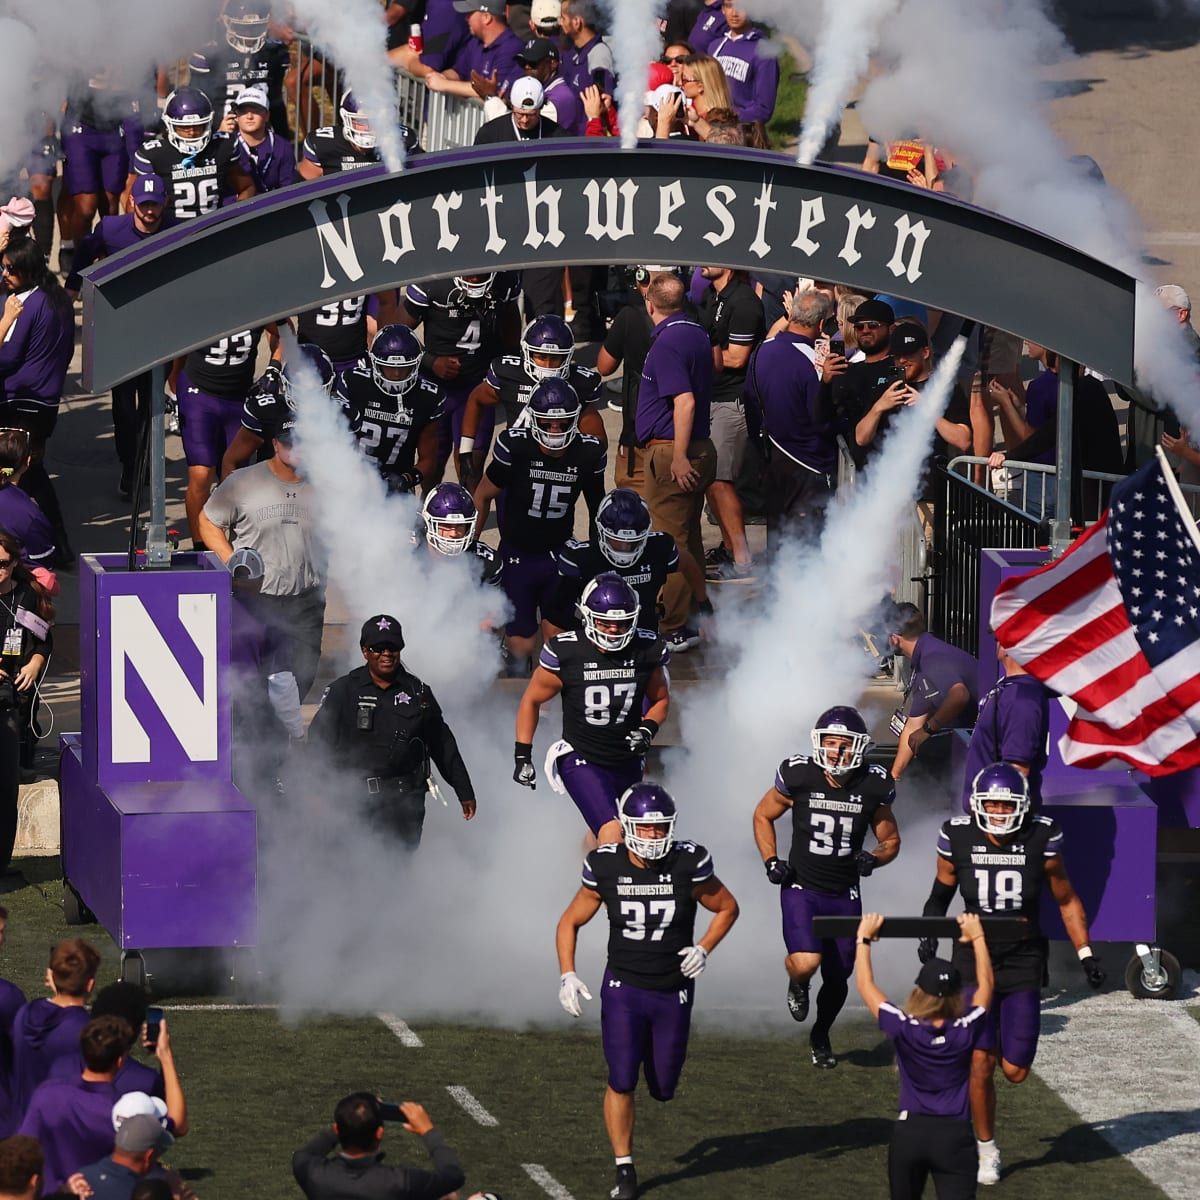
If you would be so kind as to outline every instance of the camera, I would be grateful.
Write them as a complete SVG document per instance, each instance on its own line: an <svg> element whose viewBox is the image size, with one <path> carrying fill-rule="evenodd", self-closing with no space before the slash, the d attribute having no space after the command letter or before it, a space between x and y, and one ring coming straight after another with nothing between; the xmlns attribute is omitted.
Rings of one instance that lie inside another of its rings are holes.
<svg viewBox="0 0 1200 1200"><path fill-rule="evenodd" d="M368 732L373 731L375 710L375 703L365 700L360 700L357 705L356 718L356 730L362 732Z"/></svg>

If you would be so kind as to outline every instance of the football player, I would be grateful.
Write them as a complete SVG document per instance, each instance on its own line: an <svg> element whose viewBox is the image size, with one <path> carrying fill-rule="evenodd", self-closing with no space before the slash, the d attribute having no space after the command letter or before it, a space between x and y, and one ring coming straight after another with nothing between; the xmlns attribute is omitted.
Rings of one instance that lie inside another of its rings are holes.
<svg viewBox="0 0 1200 1200"><path fill-rule="evenodd" d="M574 970L578 931L605 905L609 924L608 954L601 1001L601 1030L609 1077L603 1103L604 1120L616 1162L616 1182L609 1194L615 1200L633 1200L639 1194L633 1158L634 1097L639 1075L643 1071L651 1098L665 1102L673 1098L686 1057L696 980L716 946L725 938L738 916L738 902L716 876L710 854L701 844L673 840L677 808L671 796L657 784L637 783L622 795L618 808L625 841L597 846L584 860L581 887L557 923L556 943L561 975L559 1001L567 1013L578 1018L591 993ZM714 914L703 936L695 938L695 919L698 905Z"/></svg>
<svg viewBox="0 0 1200 1200"><path fill-rule="evenodd" d="M606 451L597 438L577 432L581 406L574 389L563 380L550 379L537 386L528 403L528 426L503 430L497 439L485 476L476 489L476 537L483 532L493 501L504 494L500 515L501 555L505 562L504 587L515 612L507 627L507 640L515 671L522 673L535 650L540 618L552 598L558 579L555 555L573 532L575 503L582 492L593 516L603 496Z"/></svg>
<svg viewBox="0 0 1200 1200"><path fill-rule="evenodd" d="M882 767L863 763L871 739L863 718L852 706L835 706L820 715L811 733L813 756L795 755L780 763L773 786L760 800L754 812L754 835L769 881L779 887L789 983L787 1005L794 1020L804 1021L808 1015L810 981L820 966L822 985L817 997L817 1016L809 1035L813 1065L827 1069L838 1065L830 1043L830 1030L846 1000L855 960L854 937L821 940L813 934L814 916L862 916L859 881L896 857L901 842L892 807L895 796L893 779ZM790 810L793 829L788 859L778 857L775 823ZM868 830L873 831L877 844L871 852L863 849Z"/></svg>
<svg viewBox="0 0 1200 1200"><path fill-rule="evenodd" d="M989 1025L974 1050L970 1084L971 1111L979 1150L978 1182L989 1186L999 1181L1001 1160L994 1136L996 1099L994 1073L998 1060L1007 1080L1017 1085L1027 1079L1035 1056L1040 1030L1040 991L1047 978L1048 945L1038 926L1042 886L1047 883L1090 986L1098 990L1107 978L1103 965L1090 948L1086 913L1071 884L1062 859L1063 833L1052 817L1033 814L1026 776L1012 764L996 763L983 768L974 778L970 795L971 815L951 818L942 825L937 844L937 873L923 914L945 916L956 890L961 891L965 912L1020 917L1028 928L1016 938L984 931L995 974L995 994L988 1016ZM968 1005L975 981L973 956L955 945L952 962L962 972ZM923 939L918 952L923 962L937 955L936 939Z"/></svg>
<svg viewBox="0 0 1200 1200"><path fill-rule="evenodd" d="M584 632L562 632L544 643L536 669L521 700L517 711L514 780L530 789L536 788L536 771L532 762L532 744L543 704L561 694L563 719L562 736L552 747L544 765L552 789L568 792L598 843L620 840L621 830L616 807L617 798L644 777L645 755L669 710L669 687L666 668L670 653L658 635L637 628L639 602L633 589L616 574L604 573L587 585L579 606Z"/></svg>
<svg viewBox="0 0 1200 1200"><path fill-rule="evenodd" d="M690 583L699 588L698 595L704 597L703 572L688 550L679 551L673 538L665 532L651 530L651 515L644 499L629 488L616 488L607 494L596 512L594 542L569 539L555 557L559 579L548 611L544 628L551 634L578 627L577 606L584 587L603 572L615 572L636 591L639 603L638 627L657 634L659 626L658 595L668 575L682 568ZM701 612L706 610L707 598L701 599Z"/></svg>
<svg viewBox="0 0 1200 1200"><path fill-rule="evenodd" d="M295 402L289 391L293 382L288 364L273 361L250 389L243 406L240 427L225 453L221 463L221 479L227 477L231 472L248 463L265 447L269 458L274 430L295 411ZM336 373L328 358L318 347L301 343L297 351L316 374L325 393L332 396Z"/></svg>
<svg viewBox="0 0 1200 1200"><path fill-rule="evenodd" d="M500 414L509 428L520 423L527 402L535 387L547 378L562 378L574 387L584 406L579 429L607 443L607 437L597 404L602 381L597 371L573 363L575 340L569 325L560 316L543 315L530 322L521 336L521 353L500 355L491 362L486 377L469 394L462 420L462 433L459 444L460 458L469 473L464 482L469 487L477 483L490 443L490 431L486 443L478 435L481 414L485 408L500 409L490 414L493 425Z"/></svg>
<svg viewBox="0 0 1200 1200"><path fill-rule="evenodd" d="M223 194L246 200L256 194L255 183L240 162L235 141L230 137L213 135L214 112L212 103L205 94L191 87L179 87L168 97L162 113L164 136L147 141L134 156L126 187L126 205L137 175L156 174L166 182L168 190L168 214L176 221L191 220L217 210Z"/></svg>
<svg viewBox="0 0 1200 1200"><path fill-rule="evenodd" d="M419 285L409 284L397 319L411 328L422 325L425 350L423 366L446 389L447 405L439 451L438 480L453 449L457 475L462 482L464 470L459 447L468 395L483 380L492 359L519 345L520 316L516 301L520 291L520 274L509 272L456 276ZM495 417L494 408L482 414L476 436L483 445L490 445Z"/></svg>
<svg viewBox="0 0 1200 1200"><path fill-rule="evenodd" d="M286 44L269 38L270 4L263 0L230 0L220 18L224 34L192 58L190 82L210 98L222 131L236 133L234 120L238 98L243 89L260 89L269 111L273 132L285 141L291 141L292 133L288 126L284 81L289 56Z"/></svg>
<svg viewBox="0 0 1200 1200"><path fill-rule="evenodd" d="M360 448L373 461L391 492L413 492L436 468L440 418L444 410L444 395L438 383L418 374L423 350L412 330L400 325L387 325L376 334L365 359L339 377L334 391L357 433Z"/></svg>
<svg viewBox="0 0 1200 1200"><path fill-rule="evenodd" d="M496 551L475 536L476 507L472 496L461 484L445 481L428 490L422 509L425 541L432 553L453 558L467 554L479 569L480 581L490 586L501 586L503 572L503 563Z"/></svg>
<svg viewBox="0 0 1200 1200"><path fill-rule="evenodd" d="M342 95L339 107L339 125L317 128L305 138L297 171L303 179L315 179L323 176L372 166L380 161L376 135L369 120L351 91L347 90Z"/></svg>

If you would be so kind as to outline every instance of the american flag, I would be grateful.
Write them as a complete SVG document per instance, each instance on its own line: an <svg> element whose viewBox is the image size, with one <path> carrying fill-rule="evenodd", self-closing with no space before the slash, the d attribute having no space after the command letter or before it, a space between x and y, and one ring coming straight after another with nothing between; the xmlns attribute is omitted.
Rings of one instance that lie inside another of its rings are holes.
<svg viewBox="0 0 1200 1200"><path fill-rule="evenodd" d="M1078 705L1059 747L1065 763L1092 768L1124 762L1154 776L1174 774L1200 763L1200 537L1161 453L1156 459L1113 487L1109 510L1061 558L1029 574L1004 581L992 602L991 623L1000 644L1037 679Z"/></svg>

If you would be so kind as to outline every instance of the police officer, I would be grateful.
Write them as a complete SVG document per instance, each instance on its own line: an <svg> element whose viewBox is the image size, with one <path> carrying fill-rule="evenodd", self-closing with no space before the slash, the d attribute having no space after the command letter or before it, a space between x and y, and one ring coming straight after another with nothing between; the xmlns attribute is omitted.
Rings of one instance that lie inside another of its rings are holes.
<svg viewBox="0 0 1200 1200"><path fill-rule="evenodd" d="M398 619L383 613L364 622L359 643L366 663L331 683L309 728L309 743L327 749L340 769L362 780L367 813L396 834L409 850L420 844L427 791L432 789L431 760L457 794L466 821L476 814L474 789L455 740L429 687L401 666L400 653L405 643Z"/></svg>

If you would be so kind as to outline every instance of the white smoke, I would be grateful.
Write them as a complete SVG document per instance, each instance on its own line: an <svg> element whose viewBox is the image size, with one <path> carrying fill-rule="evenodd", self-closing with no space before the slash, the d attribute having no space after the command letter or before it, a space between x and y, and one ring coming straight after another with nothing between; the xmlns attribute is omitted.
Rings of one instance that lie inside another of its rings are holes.
<svg viewBox="0 0 1200 1200"><path fill-rule="evenodd" d="M658 58L661 41L657 21L664 8L664 0L609 0L610 20L606 40L612 49L618 82L617 106L619 111L622 147L628 149L637 145L637 127L643 111L649 65Z"/></svg>
<svg viewBox="0 0 1200 1200"><path fill-rule="evenodd" d="M400 171L404 165L404 149L398 128L396 95L392 69L387 58L383 10L376 0L294 0L294 8L300 22L346 76L347 82L370 119L382 160L390 171Z"/></svg>

